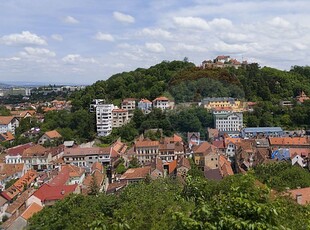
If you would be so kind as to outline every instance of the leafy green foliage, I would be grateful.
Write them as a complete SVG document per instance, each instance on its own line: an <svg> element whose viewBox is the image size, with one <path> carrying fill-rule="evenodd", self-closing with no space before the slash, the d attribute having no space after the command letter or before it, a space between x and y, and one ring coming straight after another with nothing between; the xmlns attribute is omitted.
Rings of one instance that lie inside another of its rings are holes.
<svg viewBox="0 0 310 230"><path fill-rule="evenodd" d="M29 222L29 229L202 229L307 229L310 225L310 211L309 207L302 206L287 197L280 195L272 195L269 188L257 181L253 173L238 175L227 177L220 182L210 181L200 177L187 176L185 186L177 180L167 179L160 179L146 183L131 184L118 195L107 195L101 194L93 196L72 195L50 207L46 207L40 212L32 217Z"/></svg>
<svg viewBox="0 0 310 230"><path fill-rule="evenodd" d="M9 110L4 106L0 106L0 116L9 116L10 114L10 110Z"/></svg>
<svg viewBox="0 0 310 230"><path fill-rule="evenodd" d="M133 157L129 162L129 168L136 168L141 167L139 160L135 157Z"/></svg>
<svg viewBox="0 0 310 230"><path fill-rule="evenodd" d="M283 191L287 188L294 189L298 187L310 187L310 176L309 171L298 166L293 166L289 163L285 162L275 162L277 163L259 165L254 169L255 175L261 182L266 184L270 187L279 191Z"/></svg>
<svg viewBox="0 0 310 230"><path fill-rule="evenodd" d="M60 111L54 111L48 112L45 116L45 120L41 127L42 131L46 131L50 130L57 129L64 138L64 140L75 140L78 142L89 140L91 140L94 138L95 130L95 126L94 124L95 120L94 115L85 110L78 110L71 113L67 111L64 110Z"/></svg>

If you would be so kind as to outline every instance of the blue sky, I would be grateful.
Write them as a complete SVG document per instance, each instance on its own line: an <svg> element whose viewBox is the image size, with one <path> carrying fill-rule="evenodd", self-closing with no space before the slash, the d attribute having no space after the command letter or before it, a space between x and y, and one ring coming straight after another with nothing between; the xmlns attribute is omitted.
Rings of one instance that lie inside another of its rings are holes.
<svg viewBox="0 0 310 230"><path fill-rule="evenodd" d="M269 66L288 70L293 65L310 65L310 4L308 0L298 1L292 1L229 0L225 1L201 0L184 1L180 0L131 0L125 1L111 0L1 0L0 5L0 81L18 81L90 84L98 80L104 80L116 73L133 70L140 67L148 67L156 64L164 60L182 60L187 57L198 66L205 59L212 59L219 55L229 55L234 58L257 62L262 66Z"/></svg>

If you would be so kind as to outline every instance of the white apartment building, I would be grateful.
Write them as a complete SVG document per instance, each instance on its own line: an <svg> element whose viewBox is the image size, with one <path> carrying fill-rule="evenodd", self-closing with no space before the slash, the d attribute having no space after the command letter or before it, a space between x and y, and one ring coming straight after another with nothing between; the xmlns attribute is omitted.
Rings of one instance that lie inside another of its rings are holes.
<svg viewBox="0 0 310 230"><path fill-rule="evenodd" d="M104 101L106 100L102 99L93 99L93 100L90 105L89 111L93 113L94 112L96 112L96 107L99 105L104 104Z"/></svg>
<svg viewBox="0 0 310 230"><path fill-rule="evenodd" d="M113 109L112 112L113 115L112 120L113 120L112 127L113 128L121 127L129 122L129 113L127 109Z"/></svg>
<svg viewBox="0 0 310 230"><path fill-rule="evenodd" d="M97 132L98 136L107 136L111 134L112 130L113 123L112 112L115 107L113 104L98 104L96 107L96 120Z"/></svg>
<svg viewBox="0 0 310 230"><path fill-rule="evenodd" d="M238 131L238 132L242 129L243 125L243 114L240 112L227 112L229 113L221 114L214 114L215 122L215 128L222 132L231 131Z"/></svg>

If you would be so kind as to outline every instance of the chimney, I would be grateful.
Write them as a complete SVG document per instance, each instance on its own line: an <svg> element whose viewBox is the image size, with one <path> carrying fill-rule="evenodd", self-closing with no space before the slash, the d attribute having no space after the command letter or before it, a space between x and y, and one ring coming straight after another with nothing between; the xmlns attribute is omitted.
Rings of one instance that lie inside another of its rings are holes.
<svg viewBox="0 0 310 230"><path fill-rule="evenodd" d="M296 200L298 204L302 204L302 194L298 193L300 194L296 194Z"/></svg>
<svg viewBox="0 0 310 230"><path fill-rule="evenodd" d="M65 193L65 191L63 189L61 192L61 195L64 195Z"/></svg>

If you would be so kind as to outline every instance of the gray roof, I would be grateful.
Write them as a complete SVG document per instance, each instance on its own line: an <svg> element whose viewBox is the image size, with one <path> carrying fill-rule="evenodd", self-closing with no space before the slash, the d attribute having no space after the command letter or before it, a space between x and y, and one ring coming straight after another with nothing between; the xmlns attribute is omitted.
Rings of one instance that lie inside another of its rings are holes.
<svg viewBox="0 0 310 230"><path fill-rule="evenodd" d="M244 127L243 132L283 132L282 128L280 127L252 127L250 128L245 128Z"/></svg>
<svg viewBox="0 0 310 230"><path fill-rule="evenodd" d="M227 112L229 113L215 114L214 115L214 116L216 119L221 118L227 118L232 115L238 116L239 118L243 116L244 115L240 112Z"/></svg>

